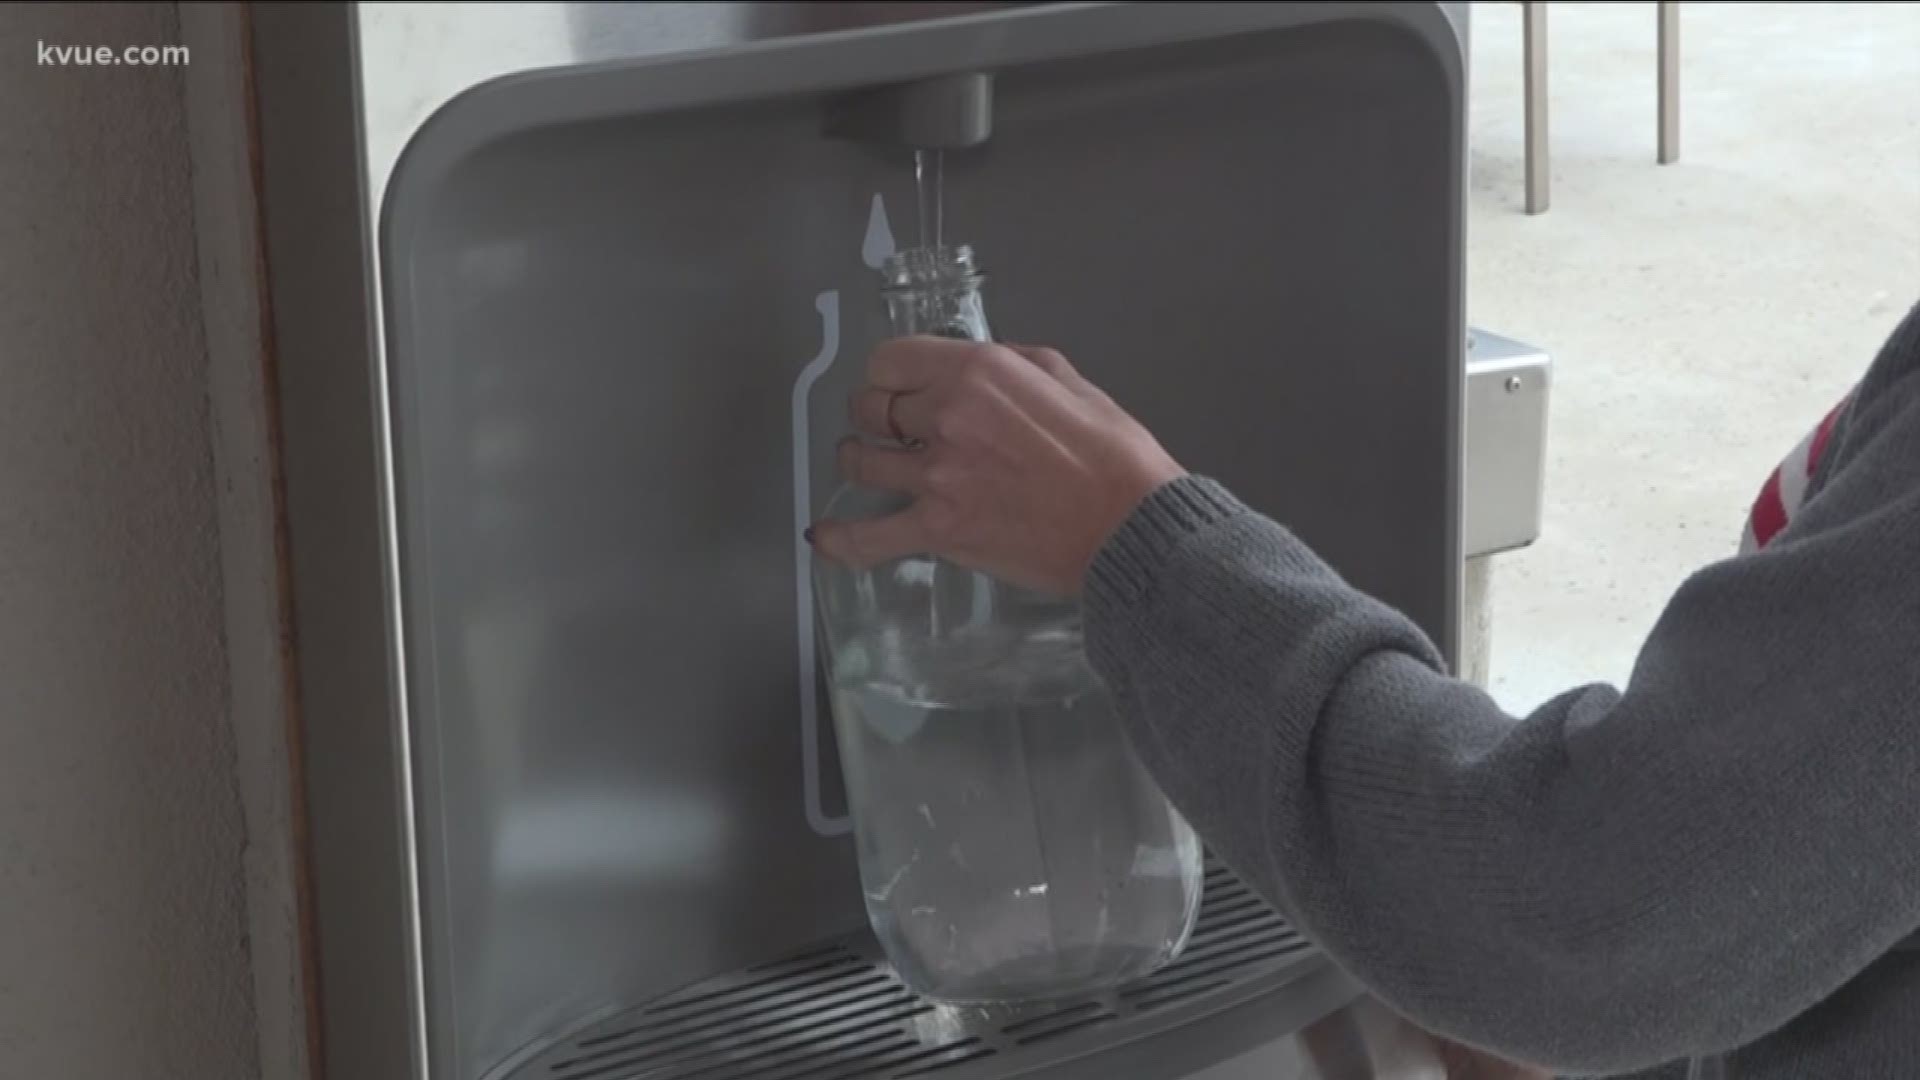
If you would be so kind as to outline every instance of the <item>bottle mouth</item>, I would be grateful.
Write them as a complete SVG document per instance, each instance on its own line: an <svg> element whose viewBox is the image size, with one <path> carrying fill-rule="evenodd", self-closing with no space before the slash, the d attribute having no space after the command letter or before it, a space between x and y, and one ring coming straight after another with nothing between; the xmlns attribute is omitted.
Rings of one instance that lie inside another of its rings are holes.
<svg viewBox="0 0 1920 1080"><path fill-rule="evenodd" d="M978 283L985 276L976 264L974 251L970 245L914 247L896 251L883 261L880 268L884 289L899 290Z"/></svg>

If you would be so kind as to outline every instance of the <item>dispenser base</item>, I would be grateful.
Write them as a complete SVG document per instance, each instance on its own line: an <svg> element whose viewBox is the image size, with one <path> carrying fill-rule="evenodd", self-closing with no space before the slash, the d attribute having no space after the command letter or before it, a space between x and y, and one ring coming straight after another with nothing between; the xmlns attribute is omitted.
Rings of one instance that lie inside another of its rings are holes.
<svg viewBox="0 0 1920 1080"><path fill-rule="evenodd" d="M772 963L721 976L599 1022L514 1067L498 1080L909 1080L991 1080L1026 1075L1168 1031L1312 981L1316 999L1328 996L1327 960L1228 869L1210 863L1200 917L1183 955L1151 976L1103 994L1021 1006L948 1006L927 1001L900 982L869 935L857 935ZM1259 1007L1271 1038L1283 1037L1341 1002L1316 1002L1308 1009Z"/></svg>

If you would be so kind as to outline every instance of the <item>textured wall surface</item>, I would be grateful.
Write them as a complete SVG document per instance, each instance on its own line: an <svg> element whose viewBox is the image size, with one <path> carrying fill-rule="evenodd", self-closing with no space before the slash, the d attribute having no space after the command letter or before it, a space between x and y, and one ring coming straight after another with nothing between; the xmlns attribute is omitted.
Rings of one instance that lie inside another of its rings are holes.
<svg viewBox="0 0 1920 1080"><path fill-rule="evenodd" d="M288 602L281 592L275 492L275 447L268 402L275 389L265 361L256 183L251 167L243 10L236 4L181 4L180 40L193 50L185 81L204 333L209 359L208 382L225 610L228 701L247 836L245 858L250 954L262 1080L305 1080L310 1074L308 1001L310 972L305 963L301 902L302 866L295 843L299 790L292 767L292 664L286 660Z"/></svg>
<svg viewBox="0 0 1920 1080"><path fill-rule="evenodd" d="M0 568L0 1076L93 1080L239 1080L257 1075L242 864L244 836L227 712L216 498L180 70L161 67L40 67L37 44L166 45L178 43L173 5L0 5Z"/></svg>

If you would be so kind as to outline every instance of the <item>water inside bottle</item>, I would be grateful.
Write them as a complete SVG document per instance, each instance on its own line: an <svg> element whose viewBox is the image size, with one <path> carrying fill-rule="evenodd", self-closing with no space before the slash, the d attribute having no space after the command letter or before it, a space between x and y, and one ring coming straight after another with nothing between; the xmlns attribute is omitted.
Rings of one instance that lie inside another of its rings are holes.
<svg viewBox="0 0 1920 1080"><path fill-rule="evenodd" d="M1036 1002L1101 990L1149 973L1179 955L1193 926L1203 885L1198 839L1134 756L1114 703L1084 655L1078 604L1016 589L943 559L913 556L870 570L817 561L816 594L827 639L834 718L870 925L902 982L934 1001L957 1007ZM894 332L993 341L981 294L984 277L969 245L945 246L938 152L917 158L921 246L896 252L881 262L882 294ZM897 513L910 499L848 486L828 506L827 517L859 519Z"/></svg>
<svg viewBox="0 0 1920 1080"><path fill-rule="evenodd" d="M989 623L935 639L880 628L844 643L835 670L836 721L854 809L869 919L904 981L929 997L955 1003L1032 1000L1119 983L1157 968L1184 946L1200 897L1198 840L1138 764L1120 730L1110 697L1086 662L1077 626L1041 628Z"/></svg>

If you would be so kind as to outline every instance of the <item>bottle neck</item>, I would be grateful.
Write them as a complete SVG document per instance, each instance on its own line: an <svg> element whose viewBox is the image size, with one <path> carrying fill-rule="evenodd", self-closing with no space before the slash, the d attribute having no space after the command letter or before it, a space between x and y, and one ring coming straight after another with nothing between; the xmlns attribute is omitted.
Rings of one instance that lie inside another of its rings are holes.
<svg viewBox="0 0 1920 1080"><path fill-rule="evenodd" d="M975 287L984 276L976 262L971 246L962 245L957 247L916 247L899 250L885 259L880 268L884 288L891 290L909 290Z"/></svg>
<svg viewBox="0 0 1920 1080"><path fill-rule="evenodd" d="M881 267L882 287L894 333L901 336L932 335L979 341L992 341L980 289L986 277L975 262L970 246L909 248L891 255Z"/></svg>

